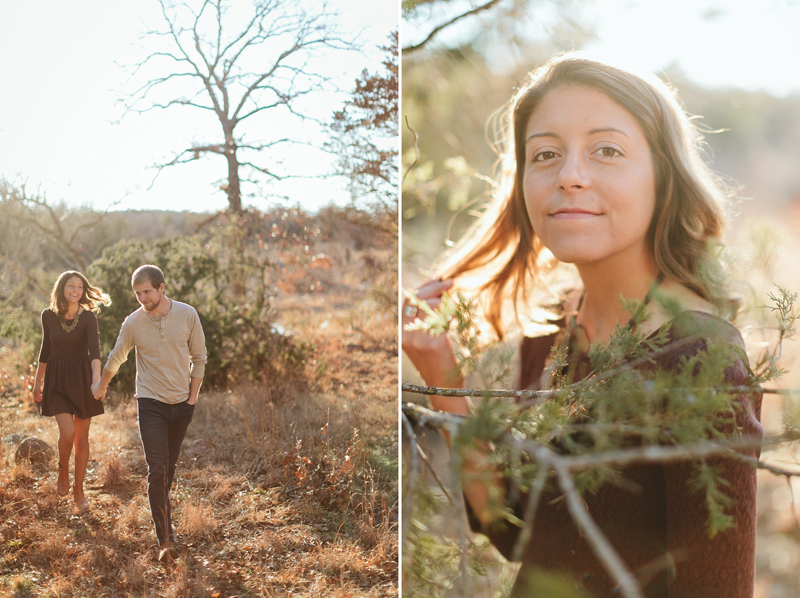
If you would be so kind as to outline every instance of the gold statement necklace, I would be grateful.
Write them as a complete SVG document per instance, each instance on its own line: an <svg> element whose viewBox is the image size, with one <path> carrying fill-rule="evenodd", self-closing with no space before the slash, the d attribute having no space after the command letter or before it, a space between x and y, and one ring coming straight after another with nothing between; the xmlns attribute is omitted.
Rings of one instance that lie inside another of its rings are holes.
<svg viewBox="0 0 800 598"><path fill-rule="evenodd" d="M77 327L81 310L79 309L75 316L71 325L67 325L66 320L62 314L58 314L59 321L63 330L67 333L71 332Z"/></svg>

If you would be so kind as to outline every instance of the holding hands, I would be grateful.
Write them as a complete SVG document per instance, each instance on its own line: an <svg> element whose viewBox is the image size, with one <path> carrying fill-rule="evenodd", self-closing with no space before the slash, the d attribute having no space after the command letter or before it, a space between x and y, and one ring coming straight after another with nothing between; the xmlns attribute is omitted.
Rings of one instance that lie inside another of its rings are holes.
<svg viewBox="0 0 800 598"><path fill-rule="evenodd" d="M94 396L95 400L99 400L102 401L106 393L107 388L102 386L102 381L99 379L93 381L91 388L93 396Z"/></svg>

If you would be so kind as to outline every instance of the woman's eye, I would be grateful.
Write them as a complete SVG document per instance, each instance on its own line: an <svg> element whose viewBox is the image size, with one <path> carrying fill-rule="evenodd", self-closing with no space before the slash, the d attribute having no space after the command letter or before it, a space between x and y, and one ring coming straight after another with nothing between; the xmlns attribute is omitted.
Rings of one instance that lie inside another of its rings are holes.
<svg viewBox="0 0 800 598"><path fill-rule="evenodd" d="M595 152L604 157L613 158L618 156L622 154L616 149L612 147L604 147Z"/></svg>
<svg viewBox="0 0 800 598"><path fill-rule="evenodd" d="M533 162L540 162L552 159L556 157L556 153L552 151L544 151L534 155Z"/></svg>

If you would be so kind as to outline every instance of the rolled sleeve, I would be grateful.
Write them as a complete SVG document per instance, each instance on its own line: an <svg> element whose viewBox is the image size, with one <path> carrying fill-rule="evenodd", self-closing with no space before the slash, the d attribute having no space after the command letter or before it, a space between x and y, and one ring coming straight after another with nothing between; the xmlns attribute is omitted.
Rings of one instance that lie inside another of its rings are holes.
<svg viewBox="0 0 800 598"><path fill-rule="evenodd" d="M198 315L195 310L188 342L191 364L191 378L204 378L205 368L208 358L204 335L201 323Z"/></svg>
<svg viewBox="0 0 800 598"><path fill-rule="evenodd" d="M134 346L134 342L130 315L122 324L115 346L109 354L105 367L109 371L116 374L122 365L127 359L128 354Z"/></svg>

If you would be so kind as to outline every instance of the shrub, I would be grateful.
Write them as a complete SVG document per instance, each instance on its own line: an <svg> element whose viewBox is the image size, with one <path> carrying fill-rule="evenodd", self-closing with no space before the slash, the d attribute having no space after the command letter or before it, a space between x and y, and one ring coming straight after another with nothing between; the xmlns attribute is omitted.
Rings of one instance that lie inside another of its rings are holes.
<svg viewBox="0 0 800 598"><path fill-rule="evenodd" d="M168 296L193 306L198 311L205 335L208 354L205 381L212 386L223 387L242 379L267 382L279 386L302 383L305 364L315 350L310 343L297 341L276 331L273 327L275 312L272 302L273 261L257 231L258 217L244 222L238 216L220 215L212 225L197 234L149 243L122 241L104 251L101 258L91 265L88 273L90 280L99 285L111 296L113 304L99 313L101 352L105 355L112 349L123 320L139 307L130 288L130 276L137 267L146 263L156 264L164 271ZM123 385L133 387L135 367L130 358L118 374Z"/></svg>

